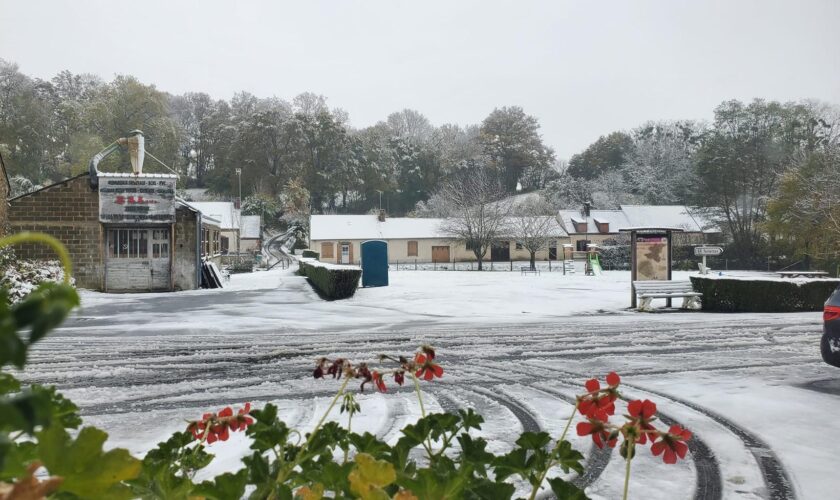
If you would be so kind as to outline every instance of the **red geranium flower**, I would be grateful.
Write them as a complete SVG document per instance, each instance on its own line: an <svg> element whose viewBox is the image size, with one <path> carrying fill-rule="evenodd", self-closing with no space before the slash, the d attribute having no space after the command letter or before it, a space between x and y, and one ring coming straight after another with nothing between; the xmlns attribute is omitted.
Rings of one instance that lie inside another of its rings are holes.
<svg viewBox="0 0 840 500"><path fill-rule="evenodd" d="M673 464L677 462L677 457L684 458L688 450L687 442L692 436L691 432L683 428L679 425L672 425L667 433L663 433L659 435L659 440L653 443L650 451L656 456L663 454L663 461L667 464Z"/></svg>
<svg viewBox="0 0 840 500"><path fill-rule="evenodd" d="M581 414L589 418L593 416L596 411L603 411L608 415L613 415L615 411L614 401L618 396L612 391L601 393L600 384L597 379L590 379L585 384L588 393L580 397L578 403L578 408Z"/></svg>
<svg viewBox="0 0 840 500"><path fill-rule="evenodd" d="M419 368L415 374L418 378L423 378L424 380L431 381L436 377L441 378L443 374L443 368L439 365L433 362L432 359L421 353L417 353L415 357L415 363Z"/></svg>
<svg viewBox="0 0 840 500"><path fill-rule="evenodd" d="M198 440L206 439L207 444L211 444L217 441L226 441L229 437L229 432L232 431L244 430L249 425L253 424L254 420L249 416L251 409L250 403L246 403L245 405L235 416L231 407L226 407L217 414L211 413L205 413L199 421L190 422L187 429Z"/></svg>
<svg viewBox="0 0 840 500"><path fill-rule="evenodd" d="M635 437L635 442L639 444L646 444L648 435L650 434L651 442L653 442L658 432L651 423L657 410L656 404L649 400L633 400L628 405L628 409L630 424L636 428L638 436Z"/></svg>
<svg viewBox="0 0 840 500"><path fill-rule="evenodd" d="M405 373L403 370L399 370L395 372L394 377L395 382L400 385L403 385L405 377Z"/></svg>
<svg viewBox="0 0 840 500"><path fill-rule="evenodd" d="M576 429L579 436L591 435L596 446L603 448L605 444L610 447L615 447L617 440L617 436L610 432L606 427L608 416L602 409L594 412L592 417L588 418L588 422L581 422L577 424Z"/></svg>
<svg viewBox="0 0 840 500"><path fill-rule="evenodd" d="M620 379L619 375L615 372L610 372L606 377L606 381L609 386L611 387L615 387L619 385L620 383Z"/></svg>
<svg viewBox="0 0 840 500"><path fill-rule="evenodd" d="M374 384L379 391L384 393L387 389L381 374L377 371L373 371L371 375L372 376L372 380Z"/></svg>

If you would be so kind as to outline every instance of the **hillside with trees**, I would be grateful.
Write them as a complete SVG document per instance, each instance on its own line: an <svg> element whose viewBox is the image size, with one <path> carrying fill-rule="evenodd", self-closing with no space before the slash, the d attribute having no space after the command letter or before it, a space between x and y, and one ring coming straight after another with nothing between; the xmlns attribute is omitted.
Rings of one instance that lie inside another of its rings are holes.
<svg viewBox="0 0 840 500"><path fill-rule="evenodd" d="M134 128L145 131L148 151L179 174L179 189L202 188L224 199L237 194L236 168L240 168L244 211L266 215L269 223L310 213L366 213L383 205L391 215L441 215L443 196L453 181L480 170L502 197L519 192L537 192L554 208L576 208L588 201L594 208L607 209L623 204L683 204L706 207L728 236L731 257L743 267L765 266L770 258L780 263L837 263L840 245L838 187L840 175L840 107L819 102L725 101L714 110L714 120L649 121L632 129L608 132L567 160L559 159L542 137L538 120L517 106L497 106L480 124L434 124L418 110L398 110L370 127L354 128L346 111L330 107L326 97L306 92L289 100L240 92L227 101L197 91L175 96L125 74L106 82L97 76L63 71L48 81L21 74L16 64L0 60L0 148L16 194L84 172L92 155ZM128 157L116 155L102 163L105 169L128 170ZM167 171L156 162L147 162L148 171Z"/></svg>

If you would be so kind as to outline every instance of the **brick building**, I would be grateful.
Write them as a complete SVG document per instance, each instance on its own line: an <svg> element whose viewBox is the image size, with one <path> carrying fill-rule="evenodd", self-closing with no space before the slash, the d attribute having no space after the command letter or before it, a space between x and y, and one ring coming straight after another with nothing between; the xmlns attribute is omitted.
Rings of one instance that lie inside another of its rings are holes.
<svg viewBox="0 0 840 500"><path fill-rule="evenodd" d="M79 287L103 291L131 292L136 291L165 291L194 289L199 287L202 252L202 213L181 200L174 200L174 217L157 221L138 215L135 221L117 214L109 207L116 206L121 210L148 211L144 203L157 203L149 194L146 201L142 196L126 196L109 187L119 183L118 179L128 179L122 184L153 183L156 179L166 177L159 174L145 174L129 177L124 174L97 174L102 178L92 182L89 172L9 200L9 221L10 232L38 231L57 237L67 247L74 264L74 276ZM39 245L22 245L17 250L18 257L25 259L55 259L49 248ZM141 193L152 191L136 188Z"/></svg>

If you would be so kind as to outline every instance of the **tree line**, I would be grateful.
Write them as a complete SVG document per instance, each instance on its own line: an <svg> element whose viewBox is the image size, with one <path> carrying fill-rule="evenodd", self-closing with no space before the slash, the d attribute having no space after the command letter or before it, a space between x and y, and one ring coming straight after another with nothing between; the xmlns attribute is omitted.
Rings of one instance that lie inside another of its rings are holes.
<svg viewBox="0 0 840 500"><path fill-rule="evenodd" d="M705 207L727 235L730 255L746 267L766 266L768 258L787 263L837 262L840 245L840 185L840 109L821 102L725 101L715 109L712 122L691 120L647 122L635 128L606 133L581 152L564 161L543 141L538 120L517 106L495 108L480 124L434 126L421 112L402 109L370 127L353 128L345 111L329 107L325 97L305 92L289 101L239 92L229 100L215 99L204 93L169 94L130 76L118 76L108 83L95 76L63 71L48 81L26 76L15 64L0 60L0 147L17 193L85 171L90 157L117 138L138 127L146 133L148 151L179 174L179 188L204 188L225 198L238 193L236 169L241 168L243 209L275 220L293 211L298 219L309 213L366 213L382 205L393 215L435 215L436 202L455 181L479 172L500 196L538 191L551 209L580 207L584 202L601 209L617 208L621 204L683 204ZM125 154L106 159L101 168L129 170ZM147 161L148 171L167 171L156 163Z"/></svg>

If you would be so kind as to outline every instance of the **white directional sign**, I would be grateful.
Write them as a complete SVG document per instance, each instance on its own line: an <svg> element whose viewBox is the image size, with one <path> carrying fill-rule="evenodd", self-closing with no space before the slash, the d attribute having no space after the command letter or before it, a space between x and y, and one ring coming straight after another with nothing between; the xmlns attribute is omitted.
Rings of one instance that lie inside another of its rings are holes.
<svg viewBox="0 0 840 500"><path fill-rule="evenodd" d="M723 247L711 247L705 246L703 247L695 247L694 252L695 256L717 256L723 253Z"/></svg>

